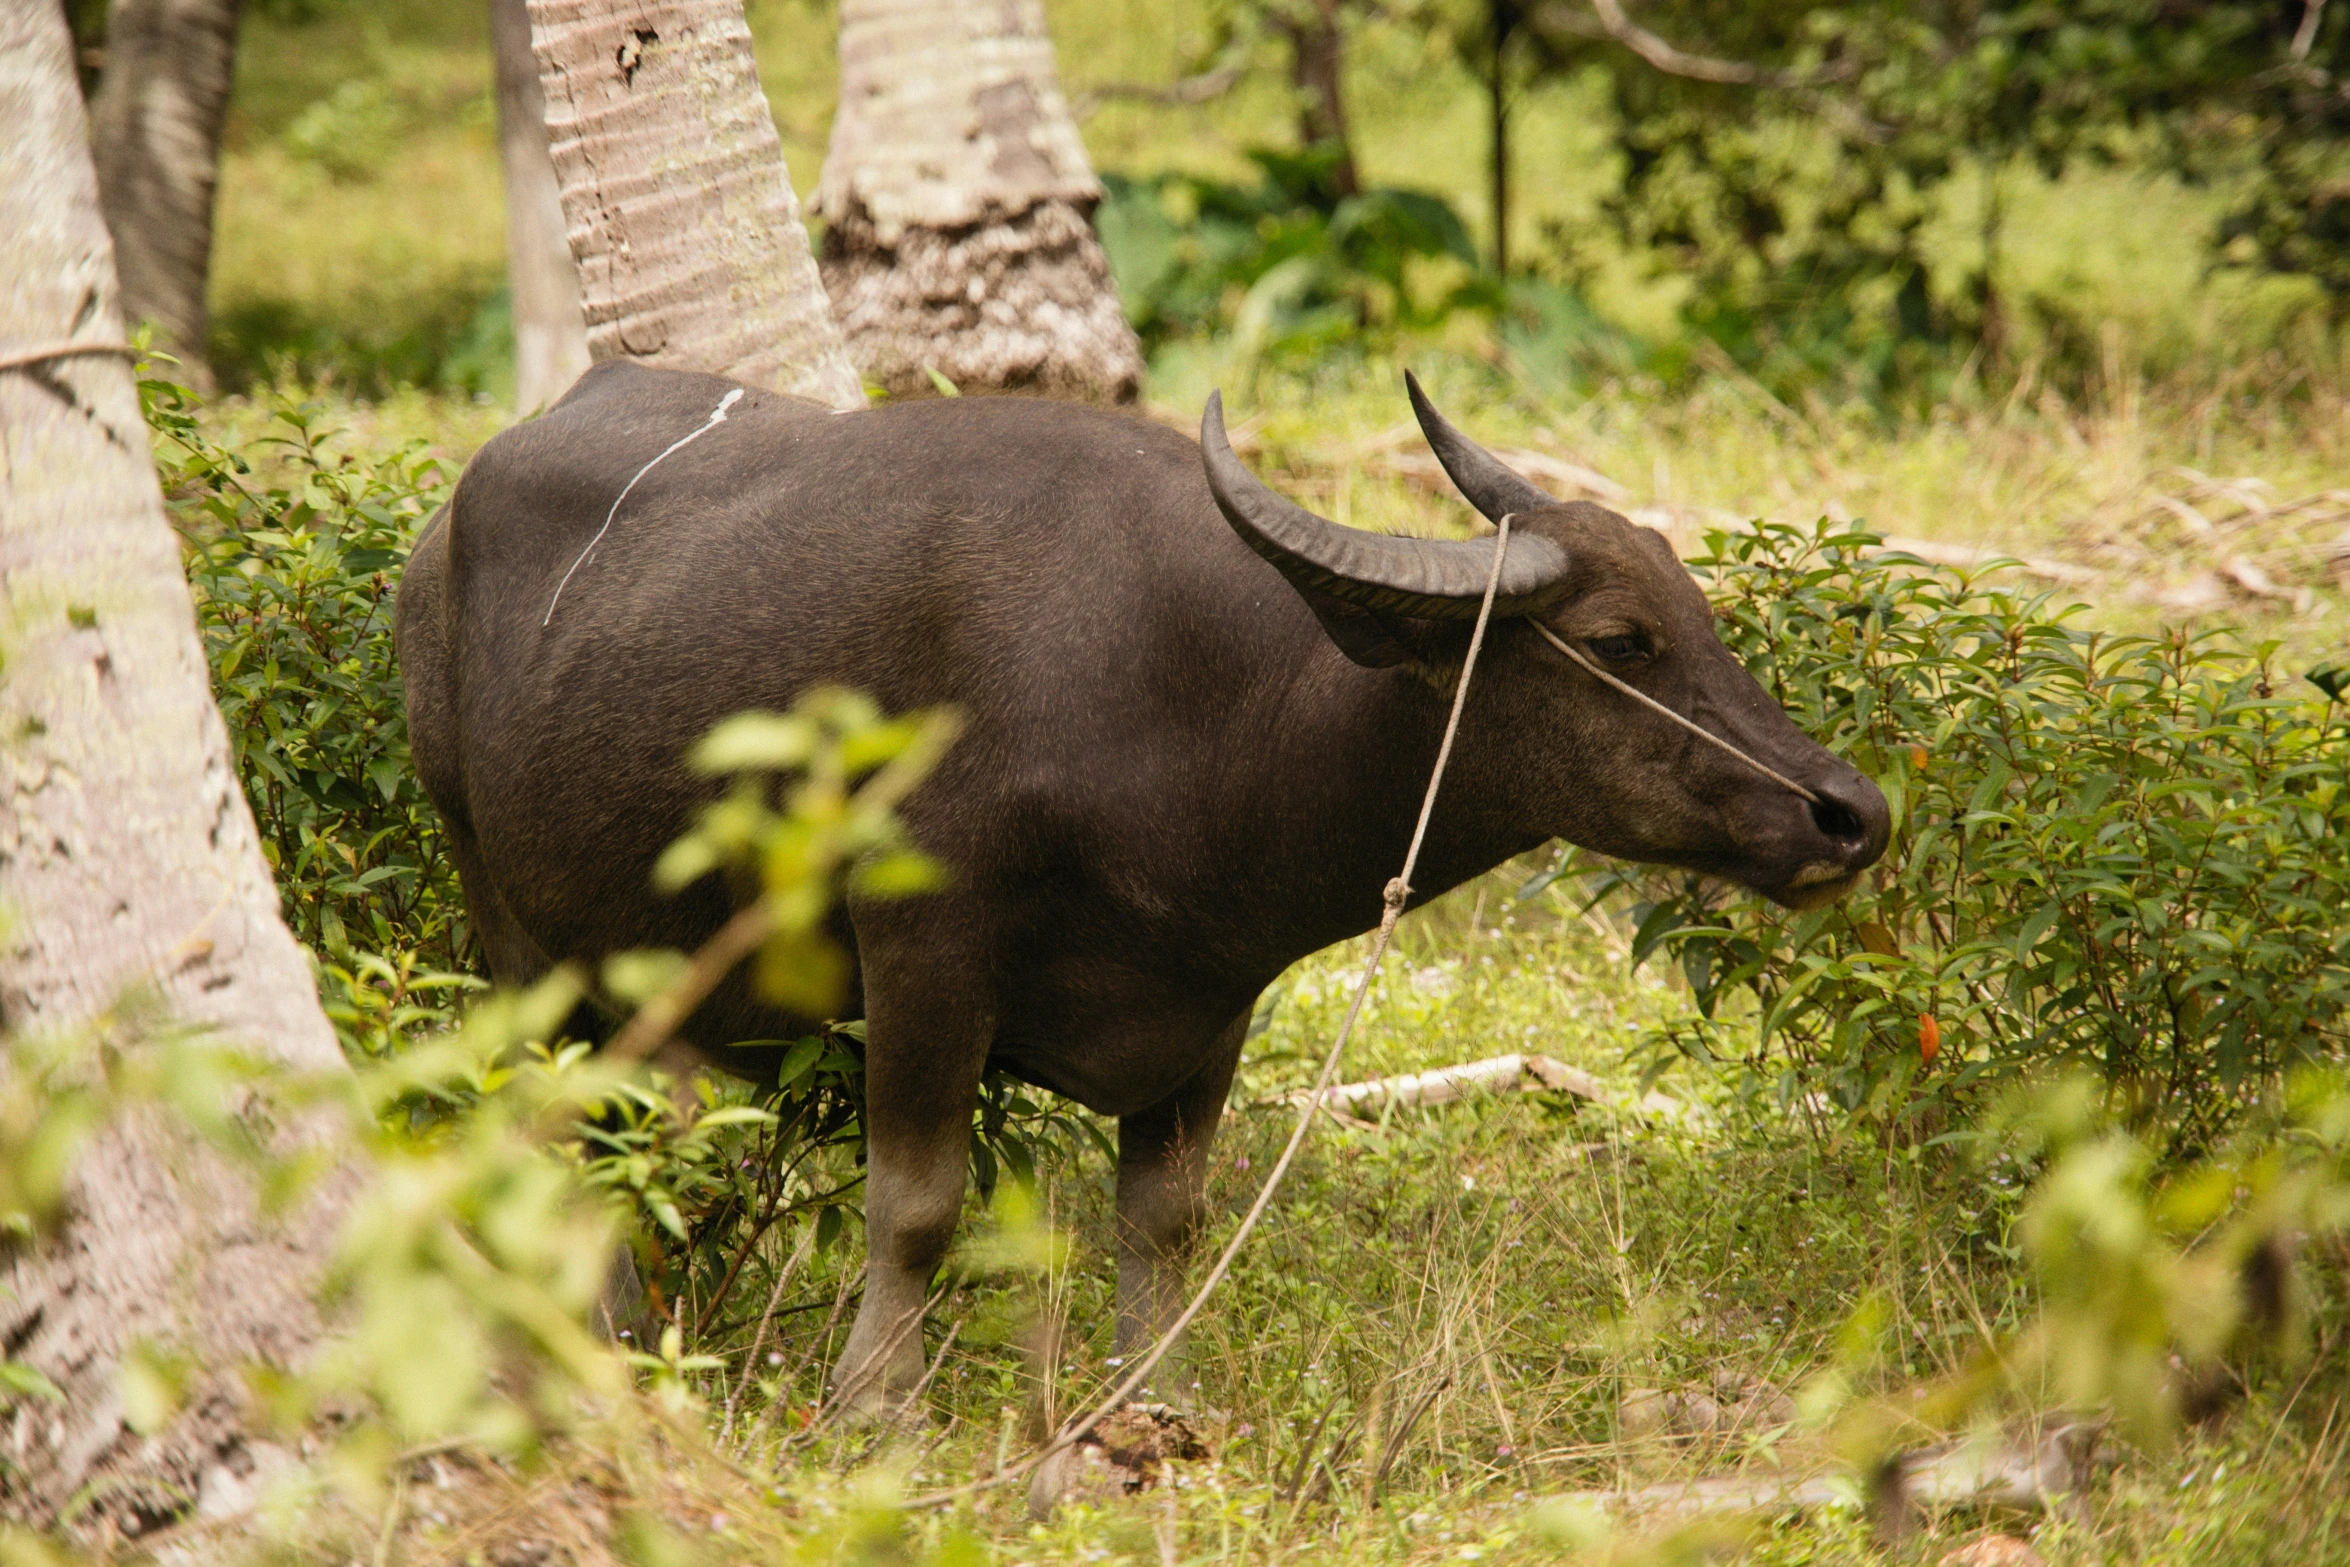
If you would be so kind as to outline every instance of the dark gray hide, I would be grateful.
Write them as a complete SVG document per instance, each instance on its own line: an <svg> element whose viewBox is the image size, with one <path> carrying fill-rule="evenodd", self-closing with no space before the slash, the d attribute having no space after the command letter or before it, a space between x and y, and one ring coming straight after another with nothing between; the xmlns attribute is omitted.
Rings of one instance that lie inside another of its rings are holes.
<svg viewBox="0 0 2350 1567"><path fill-rule="evenodd" d="M732 382L606 362L547 413L490 441L418 545L400 592L399 631L416 766L447 821L477 927L502 983L630 947L695 947L730 911L715 879L670 900L650 891L650 866L708 792L679 758L716 720L743 709L781 709L818 682L863 688L893 711L946 703L963 710L965 735L905 809L914 837L953 873L947 892L847 909L870 1045L867 1294L840 1372L876 1398L920 1374L914 1316L958 1218L975 1086L989 1063L1121 1120L1119 1348L1132 1349L1172 1313L1206 1155L1254 998L1290 962L1376 924L1433 760L1492 541L1429 550L1334 529L1258 487L1211 432L1220 498L1194 440L1124 414L1013 398L917 401L846 414L750 389L722 424L646 473L543 627L557 585L642 465L705 422ZM1493 625L1413 894L1419 902L1551 838L1721 874L1798 903L1833 897L1882 851L1888 816L1875 787L1801 734L1715 639L1705 599L1661 538L1593 505L1559 505L1476 467L1492 460L1439 422L1431 429L1472 499L1516 510L1503 613L1533 613L1633 684L1825 797L1814 808L1590 677L1514 618ZM804 1033L733 983L692 1020L689 1037L736 1071L773 1067L726 1042Z"/></svg>

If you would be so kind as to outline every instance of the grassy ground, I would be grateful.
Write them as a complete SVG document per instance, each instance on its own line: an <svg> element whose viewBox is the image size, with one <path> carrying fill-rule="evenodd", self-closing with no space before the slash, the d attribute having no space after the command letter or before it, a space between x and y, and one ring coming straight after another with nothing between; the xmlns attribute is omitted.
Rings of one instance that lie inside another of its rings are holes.
<svg viewBox="0 0 2350 1567"><path fill-rule="evenodd" d="M1686 1518L1563 1510L1554 1499L1700 1477L1830 1473L1837 1458L1782 1405L1834 1359L1849 1316L1866 1296L1890 1306L1866 1363L1882 1382L1935 1376L2029 1312L2031 1292L2010 1263L2016 1189L1941 1151L1846 1147L1801 1125L1754 1119L1703 1078L1669 1076L1643 1109L1626 1045L1684 1003L1663 980L1629 972L1621 929L1555 893L1515 903L1524 865L1500 871L1407 922L1366 1015L1350 1076L1410 1070L1513 1050L1544 1051L1594 1072L1617 1091L1600 1104L1548 1096L1491 1099L1320 1132L1265 1226L1194 1332L1190 1392L1214 1457L1138 1500L1030 1521L1019 1486L910 1519L911 1539L1005 1563L1381 1561L1700 1560L1666 1548ZM1062 1162L1043 1183L1042 1218L1067 1244L1040 1249L1018 1219L976 1211L925 1340L937 1370L924 1409L889 1432L806 1428L844 1324L826 1312L851 1286L852 1243L787 1275L772 1352L745 1375L748 1323L701 1344L729 1361L708 1395L720 1443L757 1471L774 1464L799 1507L848 1476L917 1494L986 1474L1047 1416L1066 1417L1111 1382L1107 1164L1096 1155ZM2110 1446L2079 1505L2053 1516L1929 1514L1918 1536L1888 1551L1855 1502L1743 1521L1738 1559L1758 1563L1930 1562L1987 1532L2029 1536L2046 1563L2275 1563L2350 1560L2340 1358L2322 1353L2306 1372L2261 1378L2251 1403L2164 1453ZM1278 1095L1308 1080L1365 954L1359 943L1311 959L1284 981L1245 1065L1209 1185L1218 1240L1249 1200L1291 1123ZM1724 1418L1685 1435L1638 1431L1637 1407L1657 1392L1715 1398ZM1046 1319L1066 1322L1046 1393L1029 1349ZM752 1302L770 1293L756 1266L736 1294ZM2329 1347L2342 1317L2332 1298L2319 1306ZM1039 1272L1003 1267L1005 1256L1048 1257Z"/></svg>

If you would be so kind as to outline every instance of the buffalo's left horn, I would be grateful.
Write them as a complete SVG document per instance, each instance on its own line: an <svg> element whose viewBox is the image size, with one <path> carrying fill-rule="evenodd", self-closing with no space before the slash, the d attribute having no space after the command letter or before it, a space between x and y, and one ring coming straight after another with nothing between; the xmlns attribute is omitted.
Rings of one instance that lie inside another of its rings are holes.
<svg viewBox="0 0 2350 1567"><path fill-rule="evenodd" d="M1530 483L1452 425L1436 409L1411 371L1406 372L1407 390L1418 421L1428 443L1454 484L1478 511L1495 522L1503 515L1559 505L1557 500Z"/></svg>
<svg viewBox="0 0 2350 1567"><path fill-rule="evenodd" d="M1296 584L1366 608L1434 619L1474 619L1492 569L1495 540L1441 541L1376 534L1336 525L1286 500L1258 481L1234 455L1224 431L1220 392L1210 395L1200 438L1208 482L1220 510L1240 537ZM1550 538L1516 533L1510 542L1495 595L1496 616L1524 615L1544 607L1564 594L1569 563L1565 551Z"/></svg>

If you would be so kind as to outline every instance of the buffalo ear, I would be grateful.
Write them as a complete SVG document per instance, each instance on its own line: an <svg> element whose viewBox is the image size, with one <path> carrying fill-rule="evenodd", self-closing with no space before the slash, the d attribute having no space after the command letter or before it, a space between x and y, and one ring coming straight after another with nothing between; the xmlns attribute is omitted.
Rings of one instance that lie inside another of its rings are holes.
<svg viewBox="0 0 2350 1567"><path fill-rule="evenodd" d="M1404 668L1448 696L1452 679L1459 666L1468 631L1457 622L1433 620L1362 607L1320 591L1293 584L1293 588L1316 616L1332 643L1353 663L1371 669Z"/></svg>
<svg viewBox="0 0 2350 1567"><path fill-rule="evenodd" d="M1332 642L1351 661L1366 668L1387 669L1411 661L1415 656L1390 616L1347 602L1314 588L1292 583L1293 589L1314 613Z"/></svg>

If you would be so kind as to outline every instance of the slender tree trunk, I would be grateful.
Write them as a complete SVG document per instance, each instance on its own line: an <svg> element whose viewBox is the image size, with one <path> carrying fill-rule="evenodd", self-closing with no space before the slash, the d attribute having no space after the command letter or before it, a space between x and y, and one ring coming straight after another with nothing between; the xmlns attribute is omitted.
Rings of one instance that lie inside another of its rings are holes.
<svg viewBox="0 0 2350 1567"><path fill-rule="evenodd" d="M1341 198L1359 194L1360 186L1343 94L1344 37L1339 24L1339 0L1310 0L1305 13L1298 16L1276 13L1274 24L1290 43L1292 84L1299 94L1299 136L1304 147L1334 145L1339 155L1331 173L1331 193Z"/></svg>
<svg viewBox="0 0 2350 1567"><path fill-rule="evenodd" d="M132 323L153 322L158 344L179 358L195 385L210 385L205 356L206 304L220 140L234 74L237 0L117 0L112 9L102 76L91 110L91 135L105 220L113 236L125 317Z"/></svg>
<svg viewBox="0 0 2350 1567"><path fill-rule="evenodd" d="M841 95L816 205L825 219L824 276L859 368L894 394L926 392L932 369L960 386L1028 389L1125 401L1138 392L1143 364L1089 219L1102 194L1061 93L1039 0L841 0Z"/></svg>
<svg viewBox="0 0 2350 1567"><path fill-rule="evenodd" d="M528 0L550 146L580 281L590 354L720 373L846 408L864 404L862 385L842 348L783 161L780 142L756 76L741 0Z"/></svg>
<svg viewBox="0 0 2350 1567"><path fill-rule="evenodd" d="M0 465L0 613L8 630L0 705L0 902L9 916L0 949L0 1076L22 1070L25 1040L84 1031L135 1053L160 1025L199 1024L297 1069L337 1071L342 1062L303 954L286 929L210 690L176 538L165 515L127 361L53 349L121 339L117 284L62 11L39 0L12 0L0 6L0 357ZM286 1224L264 1223L238 1179L148 1123L110 1128L75 1168L61 1231L0 1255L0 1347L64 1389L62 1404L20 1399L0 1414L0 1512L46 1524L73 1500L78 1524L135 1533L204 1503L233 1503L255 1461L233 1372L245 1360L290 1361L317 1329L310 1297L334 1204L322 1200ZM129 1429L117 1383L125 1351L142 1340L190 1355L206 1368L180 1417L150 1436Z"/></svg>
<svg viewBox="0 0 2350 1567"><path fill-rule="evenodd" d="M1494 229L1494 267L1497 275L1506 278L1509 271L1509 229L1511 218L1511 153L1507 63L1510 42L1523 19L1518 0L1489 0L1491 43L1489 87L1490 131L1489 160L1490 190Z"/></svg>
<svg viewBox="0 0 2350 1567"><path fill-rule="evenodd" d="M490 0L502 166L505 177L510 291L515 342L517 409L525 413L551 404L590 363L581 306L578 269L569 249L560 194L549 154L544 109L526 0Z"/></svg>

